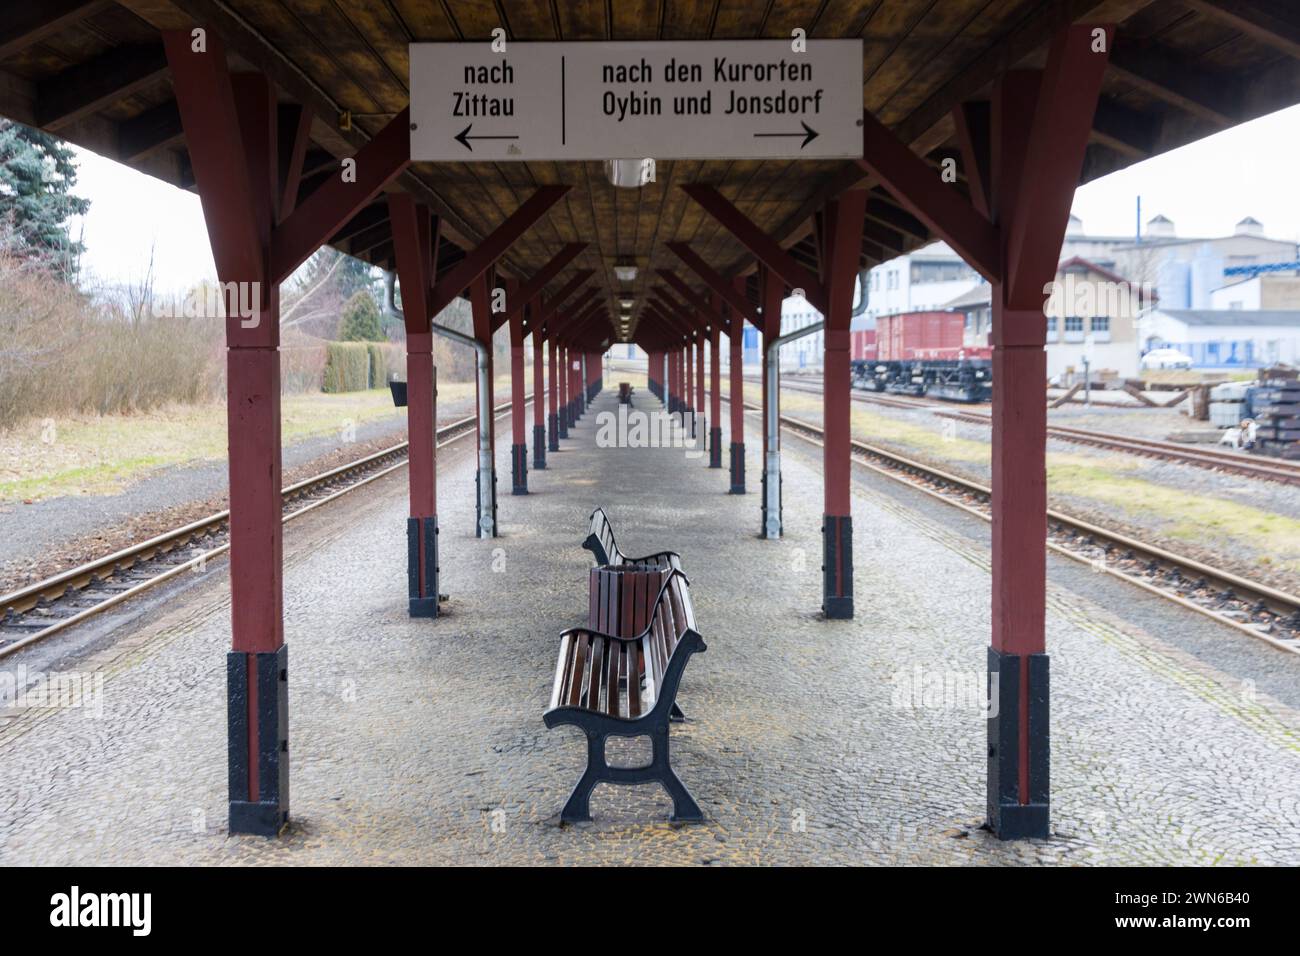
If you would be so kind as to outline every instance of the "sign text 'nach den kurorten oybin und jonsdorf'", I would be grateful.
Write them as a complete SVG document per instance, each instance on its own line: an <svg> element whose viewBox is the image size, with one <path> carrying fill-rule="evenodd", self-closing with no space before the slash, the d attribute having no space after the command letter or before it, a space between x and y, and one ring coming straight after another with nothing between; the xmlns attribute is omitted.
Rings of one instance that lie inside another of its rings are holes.
<svg viewBox="0 0 1300 956"><path fill-rule="evenodd" d="M504 161L517 160L855 158L862 156L862 45L860 40L809 40L799 53L790 40L741 40L737 41L509 43L504 52L494 52L490 43L411 44L411 154L414 161Z"/></svg>

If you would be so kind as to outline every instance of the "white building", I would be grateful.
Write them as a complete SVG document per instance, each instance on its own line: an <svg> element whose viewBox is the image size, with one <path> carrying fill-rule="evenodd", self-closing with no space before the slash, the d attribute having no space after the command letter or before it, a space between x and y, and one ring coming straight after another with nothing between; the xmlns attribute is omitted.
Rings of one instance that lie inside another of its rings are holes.
<svg viewBox="0 0 1300 956"><path fill-rule="evenodd" d="M1210 308L1217 310L1289 310L1300 309L1300 274L1294 271L1289 274L1265 273L1237 279L1220 288L1213 290L1210 296Z"/></svg>
<svg viewBox="0 0 1300 956"><path fill-rule="evenodd" d="M1167 309L1162 305L1144 317L1142 324L1142 352L1164 347L1175 348L1191 357L1195 367L1212 369L1257 368L1283 363L1293 365L1300 363L1300 310L1185 310Z"/></svg>
<svg viewBox="0 0 1300 956"><path fill-rule="evenodd" d="M947 302L964 293L982 281L981 277L945 243L937 241L906 255L897 257L871 269L868 285L869 302L865 314L868 318L909 312L941 310Z"/></svg>

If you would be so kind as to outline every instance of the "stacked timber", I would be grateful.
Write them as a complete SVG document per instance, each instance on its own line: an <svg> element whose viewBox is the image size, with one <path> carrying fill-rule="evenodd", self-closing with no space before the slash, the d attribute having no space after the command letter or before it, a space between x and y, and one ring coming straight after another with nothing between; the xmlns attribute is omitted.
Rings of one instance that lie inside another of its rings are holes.
<svg viewBox="0 0 1300 956"><path fill-rule="evenodd" d="M1256 436L1258 450L1264 454L1287 459L1300 460L1300 383L1294 379L1269 379L1254 389L1251 402L1255 412L1257 428Z"/></svg>

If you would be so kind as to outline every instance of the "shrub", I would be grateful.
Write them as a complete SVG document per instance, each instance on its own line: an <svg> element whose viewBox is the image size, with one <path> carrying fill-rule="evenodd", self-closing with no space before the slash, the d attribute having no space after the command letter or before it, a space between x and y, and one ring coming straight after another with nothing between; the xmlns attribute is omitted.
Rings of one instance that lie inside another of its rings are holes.
<svg viewBox="0 0 1300 956"><path fill-rule="evenodd" d="M367 291L358 291L344 304L338 338L342 341L385 341L379 309L373 297Z"/></svg>
<svg viewBox="0 0 1300 956"><path fill-rule="evenodd" d="M323 392L334 393L366 390L369 386L370 348L366 343L350 342L331 342L326 344L326 358L323 379Z"/></svg>

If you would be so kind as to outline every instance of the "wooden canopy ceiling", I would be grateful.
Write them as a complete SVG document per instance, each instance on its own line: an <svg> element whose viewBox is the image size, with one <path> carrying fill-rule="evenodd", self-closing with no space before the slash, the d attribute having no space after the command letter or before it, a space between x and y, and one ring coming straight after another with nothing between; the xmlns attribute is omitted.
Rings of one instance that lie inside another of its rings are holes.
<svg viewBox="0 0 1300 956"><path fill-rule="evenodd" d="M1117 23L1118 29L1083 171L1083 182L1300 100L1300 10L1288 0L577 0L44 0L6 3L0 11L0 115L33 125L188 189L194 181L158 30L206 25L223 35L234 71L260 69L277 84L283 101L306 104L316 116L300 194L305 195L408 103L408 43L416 41L487 41L498 26L514 41L779 38L800 27L812 38L862 38L864 50L863 104L931 163L959 156L950 111L959 102L987 97L992 81L1009 68L1041 66L1052 31L1067 22ZM672 269L697 289L700 285L665 244L686 241L724 276L750 273L754 258L678 187L693 183L711 184L813 270L817 267L811 217L827 199L850 187L874 185L857 164L843 161L665 161L658 164L656 181L636 191L609 185L600 164L540 162L415 164L390 188L407 190L442 216L441 274L516 209L540 184L567 183L575 188L510 249L497 274L527 280L567 242L590 243L547 290L561 287L578 269L591 269L605 297L644 300L660 268ZM863 264L873 264L930 241L929 231L876 186L864 225ZM395 260L382 195L333 238L336 247L388 269ZM616 261L638 264L637 282L626 288L613 274ZM345 110L353 116L351 131L339 128Z"/></svg>

